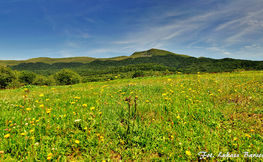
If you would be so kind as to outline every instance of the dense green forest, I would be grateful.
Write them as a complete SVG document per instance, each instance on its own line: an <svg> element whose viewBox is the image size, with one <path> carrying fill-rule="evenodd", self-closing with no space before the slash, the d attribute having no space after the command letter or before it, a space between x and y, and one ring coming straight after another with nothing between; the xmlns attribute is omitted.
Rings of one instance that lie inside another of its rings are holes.
<svg viewBox="0 0 263 162"><path fill-rule="evenodd" d="M201 58L197 58L184 55L180 55L167 51L155 49L151 49L147 51L137 52L128 57L118 57L106 59L93 59L93 61L83 62L56 62L51 64L42 62L23 62L16 65L7 65L7 67L1 67L1 88L33 84L36 85L60 85L73 84L83 82L104 81L125 78L130 78L148 76L162 75L184 73L188 74L200 72L202 73L225 72L229 72L240 69L249 70L263 70L263 61L240 60L228 58L221 59ZM71 58L72 61L75 58Z"/></svg>
<svg viewBox="0 0 263 162"><path fill-rule="evenodd" d="M258 70L263 69L263 61L238 60L229 58L222 59L200 58L190 57L186 57L170 54L165 55L156 55L149 57L145 57L129 58L121 60L108 60L104 61L100 60L95 60L89 63L72 62L66 63L59 63L49 64L40 62L34 63L23 63L12 66L8 66L13 70L17 70L21 71L24 70L31 71L35 71L44 75L49 75L53 73L51 72L44 73L46 71L53 71L59 70L64 68L71 69L74 71L80 71L84 72L85 71L89 72L91 70L103 70L111 68L121 67L123 68L128 65L133 65L150 63L154 63L174 69L174 71L180 71L185 73L208 72L215 72L232 71L235 69L251 69ZM144 66L147 70L150 68Z"/></svg>

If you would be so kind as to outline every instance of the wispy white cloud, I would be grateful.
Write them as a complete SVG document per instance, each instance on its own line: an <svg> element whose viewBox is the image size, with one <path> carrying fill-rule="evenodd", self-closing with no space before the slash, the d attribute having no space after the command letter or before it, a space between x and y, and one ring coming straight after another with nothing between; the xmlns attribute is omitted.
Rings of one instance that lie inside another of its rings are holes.
<svg viewBox="0 0 263 162"><path fill-rule="evenodd" d="M103 3L95 1L82 2L83 6L77 5L72 9L73 0L57 2L49 0L38 0L39 6L39 10L35 16L30 17L30 20L35 20L42 23L34 26L43 27L43 34L51 34L44 37L53 39L55 49L55 53L59 54L64 57L77 56L88 56L105 57L120 54L130 54L136 51L146 50L152 48L159 48L172 51L176 53L179 52L198 57L201 55L212 56L225 57L226 55L238 57L238 55L245 57L245 51L250 53L250 57L258 55L263 56L260 50L263 43L263 4L262 0L234 0L230 1L204 0L192 1L191 3L166 0L161 1L157 0L149 1L144 1L136 0L135 2L111 1L112 5L108 1ZM67 11L61 10L56 11L54 6L61 4L69 9ZM34 0L5 0L0 3L17 2L34 1ZM44 29L48 24L54 31L50 32L50 28ZM106 4L116 8L113 9L104 5ZM127 6L131 3L133 7ZM189 51L193 53L186 53Z"/></svg>
<svg viewBox="0 0 263 162"><path fill-rule="evenodd" d="M213 51L220 52L221 54L228 55L232 53L226 51L225 49L217 47L202 47L205 49Z"/></svg>
<svg viewBox="0 0 263 162"><path fill-rule="evenodd" d="M42 10L46 17L44 18L48 21L46 22L49 22L49 24L52 28L54 31L56 29L56 25L52 18L51 17L48 13L45 7L43 7L45 6L41 4L41 1L38 1L38 4Z"/></svg>
<svg viewBox="0 0 263 162"><path fill-rule="evenodd" d="M189 14L190 10L182 12L178 12L170 10L164 12L158 16L149 14L146 22L141 24L140 30L126 34L125 37L121 38L114 43L119 44L125 44L126 47L131 47L151 48L152 45L158 45L162 48L169 47L173 44L179 44L189 48L204 47L204 49L221 53L222 55L229 55L234 53L242 48L243 44L250 44L259 40L255 37L263 36L262 28L263 24L262 9L263 5L262 1L258 0L250 1L241 0L239 1L232 1L222 2L218 8L212 9L207 9L207 11L199 12L201 11L196 12L192 9L193 14ZM205 1L206 5L215 1ZM180 17L186 17L183 19Z"/></svg>
<svg viewBox="0 0 263 162"><path fill-rule="evenodd" d="M120 44L137 44L140 46L144 45L148 49L150 45L158 43L164 45L172 41L179 42L189 41L189 39L195 39L196 34L206 29L210 22L208 20L214 19L215 15L219 14L224 11L212 11L207 13L203 13L188 17L184 19L172 19L168 23L162 24L163 19L169 19L175 15L178 16L185 14L184 12L180 13L173 12L168 10L167 12L158 17L154 17L154 22L149 18L150 21L145 23L140 26L141 30L127 34L124 39L116 41L115 43ZM179 38L181 40L175 40Z"/></svg>
<svg viewBox="0 0 263 162"><path fill-rule="evenodd" d="M216 51L225 51L221 49L220 49L217 47L208 47L205 49Z"/></svg>
<svg viewBox="0 0 263 162"><path fill-rule="evenodd" d="M143 48L151 48L150 45L157 44L164 44L172 39L176 39L176 38L180 37L181 41L186 41L189 37L193 37L190 35L193 34L198 30L200 30L204 24L204 20L213 15L215 13L211 13L207 14L195 16L185 20L173 20L173 21L169 23L164 25L162 24L145 24L145 25L141 27L143 29L135 33L134 32L130 33L127 34L124 39L116 41L115 43L118 44L136 44L140 46L146 46ZM155 19L155 21L160 21L162 20Z"/></svg>
<svg viewBox="0 0 263 162"><path fill-rule="evenodd" d="M232 53L226 52L222 53L228 55Z"/></svg>
<svg viewBox="0 0 263 162"><path fill-rule="evenodd" d="M242 18L231 20L224 23L222 23L216 28L215 29L216 33L217 32L221 30L223 30L227 28L227 29L232 28L232 29L236 27L236 25L234 24L239 23L243 21L244 21L245 18L242 17Z"/></svg>
<svg viewBox="0 0 263 162"><path fill-rule="evenodd" d="M259 45L260 44L255 44L248 46L243 46L247 49L249 49L260 48Z"/></svg>
<svg viewBox="0 0 263 162"><path fill-rule="evenodd" d="M249 20L248 24L254 26L263 26L263 21L253 20Z"/></svg>

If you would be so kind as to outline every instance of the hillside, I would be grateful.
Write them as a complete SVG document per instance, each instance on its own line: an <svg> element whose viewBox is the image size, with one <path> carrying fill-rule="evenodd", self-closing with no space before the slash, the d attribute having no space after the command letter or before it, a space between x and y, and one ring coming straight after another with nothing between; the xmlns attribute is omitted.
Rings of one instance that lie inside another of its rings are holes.
<svg viewBox="0 0 263 162"><path fill-rule="evenodd" d="M150 50L138 52L134 52L131 56L122 56L110 58L100 58L82 57L60 58L34 58L27 60L13 62L15 61L0 61L2 64L9 66L12 70L16 70L20 71L24 70L28 71L32 71L39 74L46 75L50 75L62 69L70 69L78 73L83 76L89 76L95 69L97 73L102 73L104 74L109 73L113 74L114 70L116 74L119 70L124 72L123 68L124 67L131 65L138 65L144 64L143 66L139 66L131 69L135 70L148 70L152 68L153 64L157 64L163 67L157 69L168 69L173 72L179 71L185 73L210 72L217 72L232 71L238 69L263 70L263 61L259 61L241 60L228 58L220 59L214 59L201 57L199 58L191 57L186 55L182 55L163 50L157 49L150 49ZM99 72L96 70L103 70L103 72ZM129 69L131 68L124 68L125 69Z"/></svg>
<svg viewBox="0 0 263 162"><path fill-rule="evenodd" d="M183 58L187 58L191 56L189 56L176 54L168 51L156 49L150 49L150 50L138 52L134 52L131 56L121 56L109 58L103 58L81 57L59 58L52 58L44 57L34 58L26 60L17 61L13 60L4 61L0 61L0 65L10 66L9 67L14 70L43 70L54 69L73 68L78 67L88 69L106 69L110 67L126 66L131 64L150 63L160 63L164 62L164 66L174 66L173 64L169 63L167 58L157 58L159 57L168 56L168 55L172 56L176 56L177 59L182 57Z"/></svg>
<svg viewBox="0 0 263 162"><path fill-rule="evenodd" d="M149 50L140 52L136 52L134 53L130 56L120 56L108 58L102 58L84 57L76 57L58 58L40 57L28 59L26 60L0 60L0 66L13 66L21 64L30 63L34 63L41 62L46 64L63 63L75 62L84 63L89 63L95 60L99 60L103 61L110 60L116 60L116 61L125 59L130 58L144 57L151 56L162 55L171 54L178 55L171 52L157 49L151 49ZM183 56L185 55L180 55Z"/></svg>
<svg viewBox="0 0 263 162"><path fill-rule="evenodd" d="M13 66L21 64L30 63L34 63L41 62L47 64L62 63L77 62L84 63L88 63L97 59L98 58L86 57L74 57L62 58L58 58L40 57L36 57L38 58L33 58L26 60L0 60L0 66Z"/></svg>
<svg viewBox="0 0 263 162"><path fill-rule="evenodd" d="M167 55L168 54L180 56L185 57L191 57L186 55L175 54L175 53L163 50L157 49L152 48L152 49L145 51L138 52L134 52L129 58L133 58L144 57L161 56Z"/></svg>

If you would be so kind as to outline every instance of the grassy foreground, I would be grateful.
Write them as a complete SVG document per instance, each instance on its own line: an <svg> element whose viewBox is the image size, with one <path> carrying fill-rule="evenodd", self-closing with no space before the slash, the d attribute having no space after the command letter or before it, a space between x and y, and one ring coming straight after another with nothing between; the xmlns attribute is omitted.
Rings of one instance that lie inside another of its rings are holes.
<svg viewBox="0 0 263 162"><path fill-rule="evenodd" d="M35 86L17 89L0 91L0 161L126 161L196 161L200 160L219 161L227 160L232 161L260 161L263 157L262 119L263 111L263 71L258 71L215 74L181 75L174 75L162 77L154 77L83 84L71 86L41 87ZM202 152L206 152L206 157Z"/></svg>

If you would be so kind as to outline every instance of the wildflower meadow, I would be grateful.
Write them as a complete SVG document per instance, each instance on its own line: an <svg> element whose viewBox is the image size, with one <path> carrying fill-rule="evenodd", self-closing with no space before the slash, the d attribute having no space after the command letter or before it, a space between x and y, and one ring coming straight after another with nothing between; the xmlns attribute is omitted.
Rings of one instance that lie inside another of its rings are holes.
<svg viewBox="0 0 263 162"><path fill-rule="evenodd" d="M262 119L263 111L263 71L238 71L238 72L209 74L200 73L196 74L179 74L129 79L119 79L102 82L96 82L66 86L25 86L21 88L0 90L0 161L76 161L80 162L93 161L261 161L263 157Z"/></svg>

